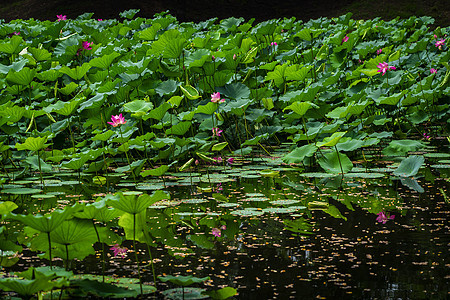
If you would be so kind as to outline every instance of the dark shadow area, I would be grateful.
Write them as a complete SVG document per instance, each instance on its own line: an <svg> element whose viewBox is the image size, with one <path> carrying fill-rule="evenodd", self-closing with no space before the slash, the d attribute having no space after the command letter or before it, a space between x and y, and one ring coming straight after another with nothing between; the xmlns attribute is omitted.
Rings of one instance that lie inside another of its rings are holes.
<svg viewBox="0 0 450 300"><path fill-rule="evenodd" d="M27 19L32 18L42 20L56 20L56 14L66 15L70 18L74 18L86 12L93 12L95 18L107 19L112 18L119 18L119 12L130 9L141 9L137 16L151 18L154 14L169 10L179 21L190 21L197 22L216 17L220 19L231 17L243 17L247 20L254 18L259 22L270 19L288 17L295 17L302 20L316 19L320 17L336 17L351 11L354 19L371 19L377 17L387 20L398 17L405 18L412 16L430 16L435 18L437 26L445 27L450 25L450 0L364 0L360 1L352 0L291 0L279 1L257 0L217 0L213 1L197 0L85 0L74 1L54 0L14 0L10 1L0 0L0 18L8 22L15 19Z"/></svg>

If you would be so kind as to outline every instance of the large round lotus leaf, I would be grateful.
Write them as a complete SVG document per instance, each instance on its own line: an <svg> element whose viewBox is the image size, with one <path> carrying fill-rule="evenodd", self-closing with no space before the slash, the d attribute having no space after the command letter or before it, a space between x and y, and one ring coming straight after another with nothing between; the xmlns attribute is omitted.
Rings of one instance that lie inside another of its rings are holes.
<svg viewBox="0 0 450 300"><path fill-rule="evenodd" d="M392 172L395 170L391 168L372 168L368 170L372 171L370 172L374 172L387 173Z"/></svg>
<svg viewBox="0 0 450 300"><path fill-rule="evenodd" d="M138 195L144 194L142 193L144 192L139 191L127 191L123 192L124 197L125 196Z"/></svg>
<svg viewBox="0 0 450 300"><path fill-rule="evenodd" d="M20 188L16 188L4 189L1 191L2 193L11 194L18 194L16 195L25 194L34 194L42 192L42 190L40 189L38 189L21 187Z"/></svg>
<svg viewBox="0 0 450 300"><path fill-rule="evenodd" d="M310 173L305 173L299 174L300 176L314 178L323 178L335 176L333 174L317 172L312 172Z"/></svg>
<svg viewBox="0 0 450 300"><path fill-rule="evenodd" d="M305 206L290 206L289 208L295 209L298 210L302 210L308 208Z"/></svg>
<svg viewBox="0 0 450 300"><path fill-rule="evenodd" d="M188 288L184 288L184 297L183 294L183 289L179 288L176 288L163 291L162 293L166 298L174 300L180 300L184 299L184 300L205 299L210 297L207 295L202 294L202 292L206 291L206 289L196 288L186 287Z"/></svg>
<svg viewBox="0 0 450 300"><path fill-rule="evenodd" d="M262 197L251 197L249 198L243 198L242 201L248 201L259 202L268 201L269 199L270 198Z"/></svg>
<svg viewBox="0 0 450 300"><path fill-rule="evenodd" d="M81 183L77 180L64 180L63 182L62 180L60 184L65 185L77 185Z"/></svg>
<svg viewBox="0 0 450 300"><path fill-rule="evenodd" d="M168 175L178 177L192 177L190 176L194 177L202 175L201 173L195 172L190 173L188 172L180 172L176 173L168 173Z"/></svg>
<svg viewBox="0 0 450 300"><path fill-rule="evenodd" d="M43 199L47 199L56 197L56 195L50 194L36 194L31 196L32 198Z"/></svg>
<svg viewBox="0 0 450 300"><path fill-rule="evenodd" d="M261 193L246 193L245 195L248 197L265 197L265 195Z"/></svg>
<svg viewBox="0 0 450 300"><path fill-rule="evenodd" d="M287 205L294 204L300 202L299 200L274 200L276 201L271 201L269 202L273 205Z"/></svg>
<svg viewBox="0 0 450 300"><path fill-rule="evenodd" d="M231 212L231 214L243 217L245 217L260 216L264 214L264 211L260 210L257 210L245 209L243 210L236 210Z"/></svg>
<svg viewBox="0 0 450 300"><path fill-rule="evenodd" d="M289 207L287 208L269 208L263 209L264 212L271 213L291 213L296 211L297 210Z"/></svg>
<svg viewBox="0 0 450 300"><path fill-rule="evenodd" d="M435 164L430 166L430 167L434 168L443 169L450 168L450 164Z"/></svg>
<svg viewBox="0 0 450 300"><path fill-rule="evenodd" d="M424 154L425 157L434 158L446 158L450 157L450 154L448 153L428 153Z"/></svg>
<svg viewBox="0 0 450 300"><path fill-rule="evenodd" d="M208 202L208 200L204 199L185 199L187 200L182 200L182 203L194 204L205 203L203 202Z"/></svg>
<svg viewBox="0 0 450 300"><path fill-rule="evenodd" d="M164 209L168 207L165 205L153 205L148 208L159 209Z"/></svg>
<svg viewBox="0 0 450 300"><path fill-rule="evenodd" d="M263 165L247 165L242 167L243 169L252 170L252 171L255 170L262 170L267 169L267 166ZM248 172L247 170L246 172Z"/></svg>
<svg viewBox="0 0 450 300"><path fill-rule="evenodd" d="M241 177L244 178L250 179L259 178L261 177L261 175L253 174L242 174Z"/></svg>
<svg viewBox="0 0 450 300"><path fill-rule="evenodd" d="M138 184L137 186L136 184L136 189L139 190L159 190L164 189L164 185L162 184Z"/></svg>
<svg viewBox="0 0 450 300"><path fill-rule="evenodd" d="M32 183L35 181L29 180L18 180L13 182L15 182L15 184L19 185L23 185ZM41 181L37 182L40 183L40 182Z"/></svg>
<svg viewBox="0 0 450 300"><path fill-rule="evenodd" d="M221 203L216 206L221 207L227 208L230 207L237 207L241 205L237 203Z"/></svg>
<svg viewBox="0 0 450 300"><path fill-rule="evenodd" d="M350 173L344 174L345 177L352 178L380 178L385 176L384 174L378 173L352 173L354 172Z"/></svg>

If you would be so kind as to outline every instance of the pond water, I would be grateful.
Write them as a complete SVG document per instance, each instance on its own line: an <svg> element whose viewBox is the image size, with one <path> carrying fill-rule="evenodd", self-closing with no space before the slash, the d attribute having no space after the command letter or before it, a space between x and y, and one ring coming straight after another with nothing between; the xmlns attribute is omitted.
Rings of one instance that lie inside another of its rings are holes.
<svg viewBox="0 0 450 300"><path fill-rule="evenodd" d="M18 208L25 213L32 207L45 210L53 206L94 199L109 191L127 190L151 193L154 189L164 189L171 193L171 199L157 204L147 211L148 224L156 242L152 252L156 275L193 275L198 277L211 276L202 288L230 286L237 289L239 299L447 299L450 293L449 220L449 167L443 163L448 158L444 157L427 157L427 166L414 178L399 178L391 175L395 161L383 161L371 168L357 163L351 173L332 177L323 173L314 173L284 165L276 158L262 158L237 161L231 166L202 166L193 173L176 173L166 176L164 182L159 179L138 183L119 181L108 187L79 184L77 179L61 173L48 180L43 192L56 197L46 198L8 193L8 186L3 188L2 201L13 200L28 205ZM126 258L108 256L105 274L138 278L133 255L130 250ZM101 274L100 254L69 264L74 273ZM47 263L38 259L35 252L25 251L18 263L5 271L20 270ZM153 282L147 247L139 243L138 253L143 266L142 274L145 282ZM163 298L161 291L173 288L173 284L157 281L158 292L151 297ZM378 215L382 210L386 215L384 223ZM127 240L123 245L132 250L132 244ZM81 176L82 181L92 180L87 176ZM54 263L63 267L62 260ZM97 244L96 249L98 253L101 247ZM123 234L117 225L118 234ZM28 187L40 187L35 184Z"/></svg>

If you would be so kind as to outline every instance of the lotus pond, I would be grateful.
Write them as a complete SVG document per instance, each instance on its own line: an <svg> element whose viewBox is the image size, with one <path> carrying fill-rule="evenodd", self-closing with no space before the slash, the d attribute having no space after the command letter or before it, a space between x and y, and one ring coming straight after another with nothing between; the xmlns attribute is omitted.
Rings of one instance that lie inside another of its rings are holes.
<svg viewBox="0 0 450 300"><path fill-rule="evenodd" d="M0 136L1 168L0 287L3 298L65 299L91 297L179 299L336 298L361 299L445 299L449 293L449 128L449 28L433 28L433 18L353 20L350 13L339 18L298 21L294 18L257 23L236 18L207 20L200 23L180 23L166 12L149 19L135 18L136 10L122 12L119 20L95 20L89 12L71 21L59 14L56 21L18 20L0 24Z"/></svg>

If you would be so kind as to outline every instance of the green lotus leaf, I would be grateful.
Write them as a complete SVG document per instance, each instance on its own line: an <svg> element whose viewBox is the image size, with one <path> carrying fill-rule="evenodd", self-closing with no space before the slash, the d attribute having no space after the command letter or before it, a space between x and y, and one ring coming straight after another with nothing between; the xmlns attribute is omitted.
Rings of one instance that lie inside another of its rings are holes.
<svg viewBox="0 0 450 300"><path fill-rule="evenodd" d="M140 174L142 177L153 176L161 176L166 173L169 168L169 166L165 165L163 165L159 167L158 168L146 170L141 172Z"/></svg>
<svg viewBox="0 0 450 300"><path fill-rule="evenodd" d="M157 33L160 28L161 30L161 24L157 23L156 23L151 26L152 27L147 28L140 32L139 37L139 38L150 41L155 39Z"/></svg>
<svg viewBox="0 0 450 300"><path fill-rule="evenodd" d="M329 137L324 138L322 142L316 144L317 147L332 147L336 145L340 140L347 132L335 132Z"/></svg>
<svg viewBox="0 0 450 300"><path fill-rule="evenodd" d="M425 159L424 156L413 155L401 161L400 165L399 166L393 173L394 175L404 177L411 177L415 176L418 172L420 168L424 163Z"/></svg>
<svg viewBox="0 0 450 300"><path fill-rule="evenodd" d="M147 112L153 108L153 104L144 100L134 100L134 101L126 103L123 107L126 112L132 112L131 116L136 117L140 117L147 113Z"/></svg>
<svg viewBox="0 0 450 300"><path fill-rule="evenodd" d="M199 94L199 93L193 86L189 85L184 85L186 86L180 86L180 88L183 93L188 99L193 100L197 99L201 97Z"/></svg>
<svg viewBox="0 0 450 300"><path fill-rule="evenodd" d="M198 247L202 248L203 249L213 249L214 247L214 243L210 241L206 235L204 234L198 234L194 235L189 235L185 237L192 242Z"/></svg>
<svg viewBox="0 0 450 300"><path fill-rule="evenodd" d="M60 165L60 167L69 168L67 169L77 170L81 169L84 165L89 159L89 156L87 155L82 155L82 156L74 158L67 162L62 162Z"/></svg>
<svg viewBox="0 0 450 300"><path fill-rule="evenodd" d="M15 147L16 147L17 150L23 150L38 151L48 146L49 145L44 143L47 141L47 137L28 137L23 144L16 143Z"/></svg>
<svg viewBox="0 0 450 300"><path fill-rule="evenodd" d="M170 195L165 192L159 190L155 192L151 195L145 194L141 194L140 196L134 195L126 195L121 192L117 193L120 199L108 199L107 203L115 208L123 211L130 214L136 214L141 212L146 209L151 205L161 200L166 199L170 199Z"/></svg>
<svg viewBox="0 0 450 300"><path fill-rule="evenodd" d="M201 283L207 280L210 280L210 276L201 278L190 275L186 276L177 276L167 275L165 276L158 276L159 279L164 282L170 281L172 283L176 285L183 286L183 287L188 286L195 283Z"/></svg>
<svg viewBox="0 0 450 300"><path fill-rule="evenodd" d="M65 95L69 95L70 94L76 90L78 86L79 85L74 82L71 82L63 88L59 89L58 90Z"/></svg>
<svg viewBox="0 0 450 300"><path fill-rule="evenodd" d="M87 220L81 220L69 219L71 220L66 220L51 232L51 237L52 241L64 245L69 245L82 242L86 242L91 245L96 241L97 241L97 237L91 222Z"/></svg>
<svg viewBox="0 0 450 300"><path fill-rule="evenodd" d="M166 130L166 135L176 135L183 136L188 131L192 124L192 122L186 121L184 121L172 126L172 127Z"/></svg>
<svg viewBox="0 0 450 300"><path fill-rule="evenodd" d="M217 110L218 106L218 104L217 103L209 102L205 105L200 105L196 108L194 112L197 113L201 113L209 115L211 115Z"/></svg>
<svg viewBox="0 0 450 300"><path fill-rule="evenodd" d="M13 202L9 201L8 201L0 201L0 215L3 215L13 211L15 209L19 207Z"/></svg>
<svg viewBox="0 0 450 300"><path fill-rule="evenodd" d="M196 50L185 58L185 62L189 68L196 67L197 67L201 68L207 60L210 60L211 56L211 51L207 49L200 49Z"/></svg>
<svg viewBox="0 0 450 300"><path fill-rule="evenodd" d="M353 167L352 163L348 156L342 153L334 151L323 153L323 156L318 159L319 164L326 172L331 173L346 173L350 171Z"/></svg>
<svg viewBox="0 0 450 300"><path fill-rule="evenodd" d="M47 49L29 47L27 50L27 51L31 53L36 61L43 61L50 60L51 58L51 53L46 50Z"/></svg>
<svg viewBox="0 0 450 300"><path fill-rule="evenodd" d="M144 120L151 118L159 121L162 120L167 111L171 108L171 105L169 103L165 102L164 101L161 105L154 109L153 109L144 116L143 117Z"/></svg>
<svg viewBox="0 0 450 300"><path fill-rule="evenodd" d="M8 42L0 44L0 52L1 52L9 54L15 54L19 53L24 47L20 45L23 41L22 37L15 35L11 37Z"/></svg>
<svg viewBox="0 0 450 300"><path fill-rule="evenodd" d="M24 215L18 214L18 215L11 213L7 218L13 219L19 221L23 223L27 226L29 226L41 232L50 233L63 223L67 219L72 217L74 213L82 209L82 205L76 205L72 206L67 206L62 210L55 210L50 213L46 215L36 214L38 215L30 215L32 214Z"/></svg>
<svg viewBox="0 0 450 300"><path fill-rule="evenodd" d="M214 144L212 148L212 151L220 151L224 149L228 144L228 142L223 142L215 144Z"/></svg>
<svg viewBox="0 0 450 300"><path fill-rule="evenodd" d="M100 57L93 58L93 59L89 61L89 65L96 68L105 69L109 68L112 63L115 59L121 55L120 53L116 52L112 52L111 54L107 54Z"/></svg>
<svg viewBox="0 0 450 300"><path fill-rule="evenodd" d="M209 296L213 299L221 300L228 299L231 297L235 296L237 294L237 290L235 288L229 287L225 287L218 290L204 292L202 293Z"/></svg>
<svg viewBox="0 0 450 300"><path fill-rule="evenodd" d="M77 66L74 68L70 68L66 66L61 67L61 69L59 69L59 72L67 75L71 78L75 80L79 80L84 77L91 67L92 66L88 63L85 63L81 66Z"/></svg>
<svg viewBox="0 0 450 300"><path fill-rule="evenodd" d="M34 78L36 74L36 69L31 69L27 67L24 67L24 68L17 72L13 69L11 69L6 77L6 80L14 84L23 85L29 85Z"/></svg>

